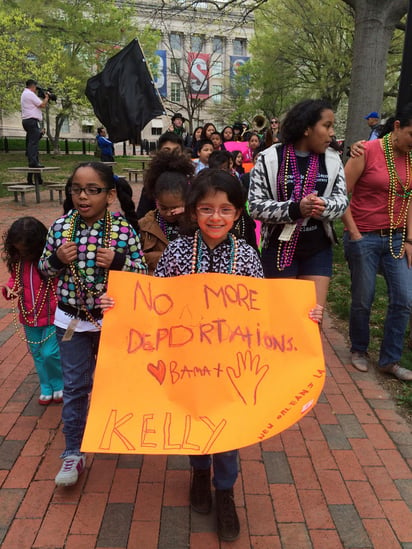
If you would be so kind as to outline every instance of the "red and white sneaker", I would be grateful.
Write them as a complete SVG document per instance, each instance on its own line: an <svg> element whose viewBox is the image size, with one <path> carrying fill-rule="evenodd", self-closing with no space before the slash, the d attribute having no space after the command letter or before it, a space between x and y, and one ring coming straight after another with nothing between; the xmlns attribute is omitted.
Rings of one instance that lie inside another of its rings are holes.
<svg viewBox="0 0 412 549"><path fill-rule="evenodd" d="M57 391L54 391L53 394L53 402L56 403L62 403L63 401L63 391L61 390Z"/></svg>
<svg viewBox="0 0 412 549"><path fill-rule="evenodd" d="M71 486L77 483L79 475L85 470L86 459L85 455L69 455L64 458L62 466L59 472L55 478L55 482L57 486Z"/></svg>
<svg viewBox="0 0 412 549"><path fill-rule="evenodd" d="M38 403L45 406L50 404L51 403L53 398L52 395L45 395L41 394L38 400Z"/></svg>

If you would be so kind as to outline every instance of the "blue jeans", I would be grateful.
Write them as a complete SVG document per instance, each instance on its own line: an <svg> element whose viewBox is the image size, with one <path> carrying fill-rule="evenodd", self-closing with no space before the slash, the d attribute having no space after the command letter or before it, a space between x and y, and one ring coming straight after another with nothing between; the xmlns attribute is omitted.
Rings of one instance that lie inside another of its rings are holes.
<svg viewBox="0 0 412 549"><path fill-rule="evenodd" d="M65 437L66 447L61 457L63 458L69 455L81 455L80 449L86 422L88 408L89 394L92 388L97 353L100 336L100 332L75 332L70 341L62 341L65 330L56 326L56 334L59 343L64 385L63 392L63 402L62 419L64 424L63 431Z"/></svg>
<svg viewBox="0 0 412 549"><path fill-rule="evenodd" d="M388 291L388 307L384 325L383 339L381 345L379 361L379 366L384 367L393 363L399 362L403 350L404 338L410 315L412 298L412 269L408 268L406 257L395 259L390 252L389 237L373 233L363 233L361 239L352 241L346 232L344 236L344 244L345 254L351 274L351 302L349 333L351 341L351 351L366 352L368 348L370 335L369 329L370 313L375 294L376 274L380 273L384 276ZM402 233L394 233L392 239L394 253L398 254L402 240Z"/></svg>
<svg viewBox="0 0 412 549"><path fill-rule="evenodd" d="M238 449L226 452L218 453L210 455L190 455L190 464L195 469L206 469L210 468L213 460L213 484L216 489L221 490L228 490L232 488L238 476Z"/></svg>

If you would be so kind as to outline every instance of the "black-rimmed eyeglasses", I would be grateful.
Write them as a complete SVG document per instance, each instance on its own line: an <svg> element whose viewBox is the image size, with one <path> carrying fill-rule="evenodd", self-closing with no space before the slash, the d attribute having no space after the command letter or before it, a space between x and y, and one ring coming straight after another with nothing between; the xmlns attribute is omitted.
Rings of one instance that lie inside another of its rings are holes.
<svg viewBox="0 0 412 549"><path fill-rule="evenodd" d="M87 195L97 195L104 191L107 191L111 189L109 188L97 187L85 187L73 186L68 188L68 193L72 195L79 195L83 192Z"/></svg>

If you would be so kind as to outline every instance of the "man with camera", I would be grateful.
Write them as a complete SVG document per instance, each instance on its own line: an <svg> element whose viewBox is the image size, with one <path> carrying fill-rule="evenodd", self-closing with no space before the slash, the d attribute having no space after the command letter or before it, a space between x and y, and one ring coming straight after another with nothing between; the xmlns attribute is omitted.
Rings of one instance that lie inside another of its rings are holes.
<svg viewBox="0 0 412 549"><path fill-rule="evenodd" d="M28 159L28 167L43 167L39 162L39 142L43 134L42 127L42 113L41 109L46 106L50 97L48 92L44 93L44 98L40 98L36 93L37 87L37 82L32 79L26 80L26 86L21 96L21 105L22 123L23 127L26 132L26 155Z"/></svg>

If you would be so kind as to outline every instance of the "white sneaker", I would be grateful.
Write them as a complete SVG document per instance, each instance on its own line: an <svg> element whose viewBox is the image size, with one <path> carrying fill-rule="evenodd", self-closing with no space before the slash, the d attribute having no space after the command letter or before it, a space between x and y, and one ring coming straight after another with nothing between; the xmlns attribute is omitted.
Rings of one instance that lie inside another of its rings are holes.
<svg viewBox="0 0 412 549"><path fill-rule="evenodd" d="M367 372L369 364L368 363L368 357L367 353L355 351L351 353L351 362L354 367L358 370L362 372Z"/></svg>
<svg viewBox="0 0 412 549"><path fill-rule="evenodd" d="M395 363L394 364L390 364L385 367L380 367L379 370L383 371L383 372L391 374L398 379L404 381L412 381L412 371L406 368L401 367L399 364Z"/></svg>
<svg viewBox="0 0 412 549"><path fill-rule="evenodd" d="M63 391L61 390L57 391L54 391L53 394L53 402L58 403L64 402L63 401Z"/></svg>
<svg viewBox="0 0 412 549"><path fill-rule="evenodd" d="M85 455L70 455L64 458L62 466L59 472L55 478L55 482L57 486L71 486L77 483L79 475L85 470L86 459Z"/></svg>

